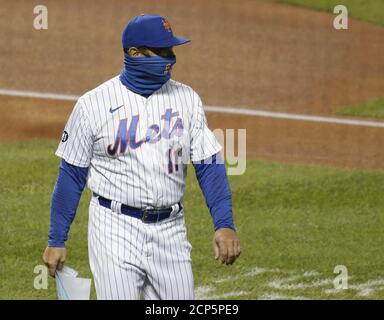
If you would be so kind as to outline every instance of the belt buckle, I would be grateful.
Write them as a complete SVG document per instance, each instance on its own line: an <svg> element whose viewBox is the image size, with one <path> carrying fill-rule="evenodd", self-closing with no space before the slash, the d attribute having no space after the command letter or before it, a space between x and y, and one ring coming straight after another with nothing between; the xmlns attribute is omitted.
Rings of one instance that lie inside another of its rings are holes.
<svg viewBox="0 0 384 320"><path fill-rule="evenodd" d="M142 219L141 219L143 223L148 223L147 219L149 216L149 210L145 209L144 211L143 209L143 214Z"/></svg>

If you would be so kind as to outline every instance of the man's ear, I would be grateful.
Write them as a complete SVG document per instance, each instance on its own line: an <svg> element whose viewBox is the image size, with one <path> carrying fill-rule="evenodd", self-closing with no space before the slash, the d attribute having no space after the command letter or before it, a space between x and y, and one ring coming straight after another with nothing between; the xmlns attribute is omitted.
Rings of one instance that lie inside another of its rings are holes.
<svg viewBox="0 0 384 320"><path fill-rule="evenodd" d="M140 55L140 54L139 50L135 47L131 47L127 50L127 54L130 56L136 57Z"/></svg>

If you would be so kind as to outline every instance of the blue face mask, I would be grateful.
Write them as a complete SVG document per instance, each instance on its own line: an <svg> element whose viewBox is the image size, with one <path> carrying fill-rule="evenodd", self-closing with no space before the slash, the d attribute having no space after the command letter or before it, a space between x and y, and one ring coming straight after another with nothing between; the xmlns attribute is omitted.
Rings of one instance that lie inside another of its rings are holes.
<svg viewBox="0 0 384 320"><path fill-rule="evenodd" d="M124 56L124 63L125 67L120 74L120 79L123 84L131 90L146 97L150 96L153 92L157 90L170 79L172 66L176 63L176 56L165 57L159 56L132 57L125 53Z"/></svg>

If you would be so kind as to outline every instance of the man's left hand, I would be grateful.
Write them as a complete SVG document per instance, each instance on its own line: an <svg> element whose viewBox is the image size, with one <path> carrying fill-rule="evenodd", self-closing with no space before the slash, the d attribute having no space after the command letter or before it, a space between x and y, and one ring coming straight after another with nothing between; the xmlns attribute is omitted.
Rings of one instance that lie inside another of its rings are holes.
<svg viewBox="0 0 384 320"><path fill-rule="evenodd" d="M213 243L215 256L215 259L220 259L222 263L229 265L234 263L234 262L239 256L241 252L240 246L240 242L235 231L229 228L221 228L216 231L214 237Z"/></svg>

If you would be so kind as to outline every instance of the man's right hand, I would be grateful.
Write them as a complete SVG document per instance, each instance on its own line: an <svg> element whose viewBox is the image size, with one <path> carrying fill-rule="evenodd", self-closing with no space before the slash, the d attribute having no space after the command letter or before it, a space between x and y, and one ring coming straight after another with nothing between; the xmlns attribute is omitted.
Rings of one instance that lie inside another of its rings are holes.
<svg viewBox="0 0 384 320"><path fill-rule="evenodd" d="M43 256L43 260L49 271L49 275L53 277L55 276L55 272L56 270L60 270L63 268L66 257L66 248L64 247L47 247L44 252Z"/></svg>

